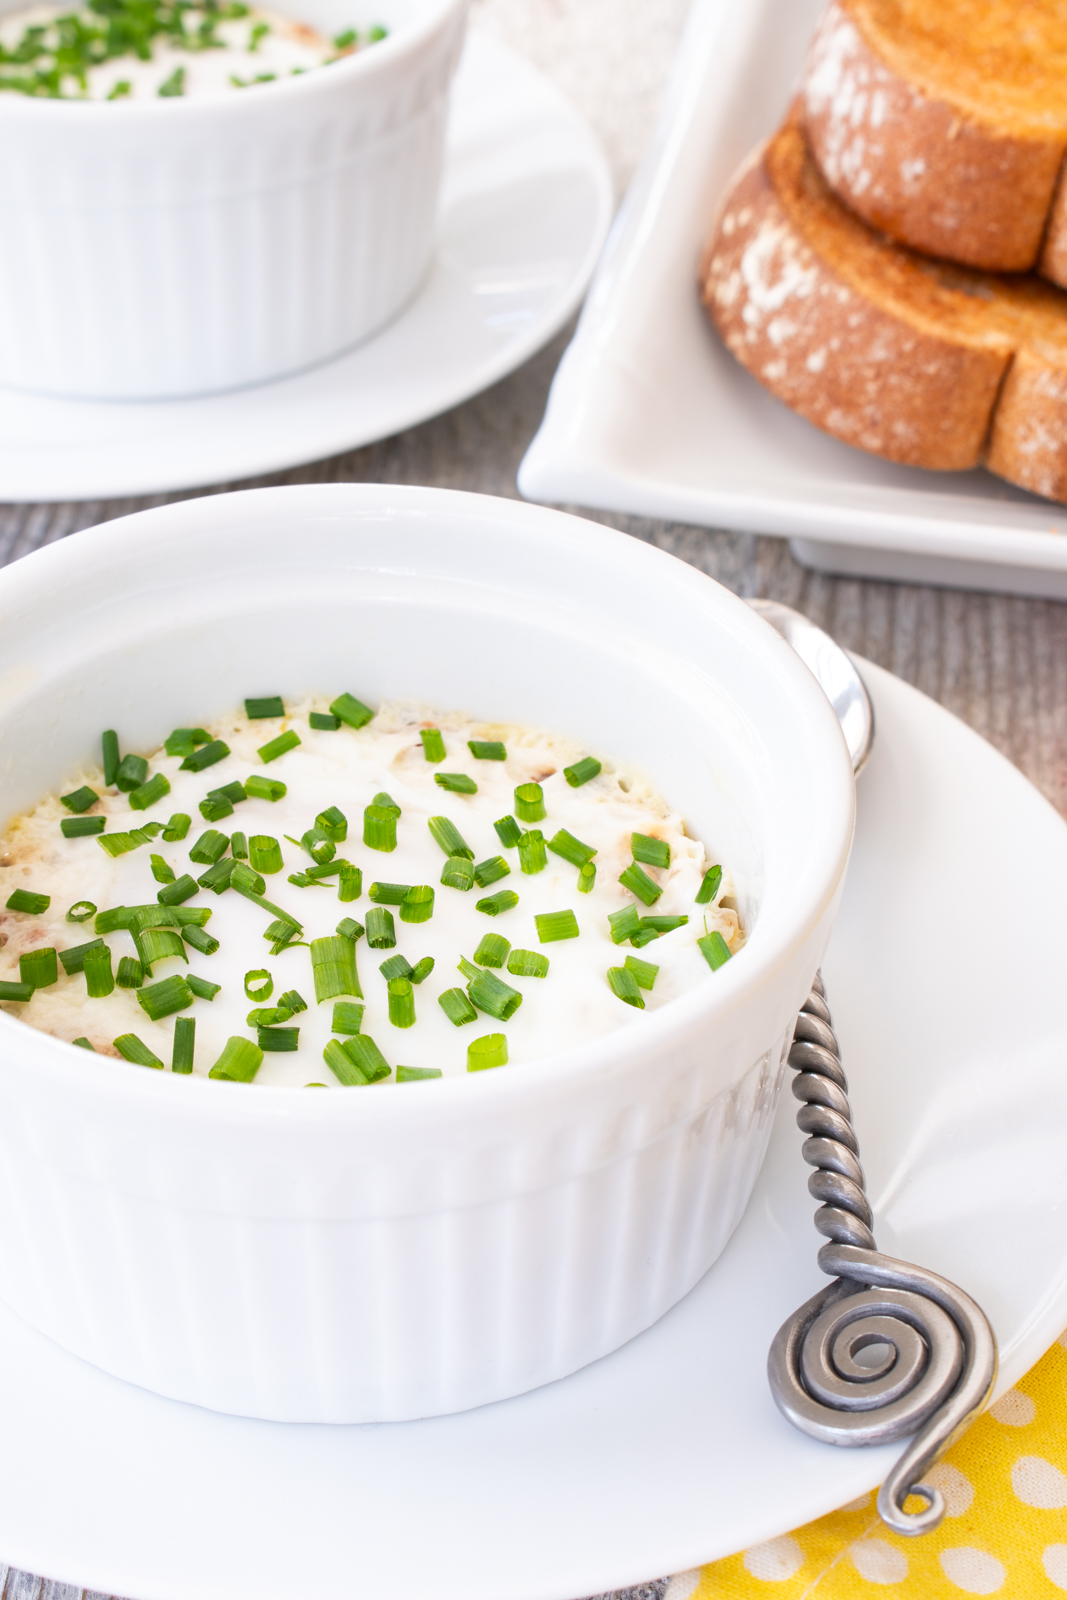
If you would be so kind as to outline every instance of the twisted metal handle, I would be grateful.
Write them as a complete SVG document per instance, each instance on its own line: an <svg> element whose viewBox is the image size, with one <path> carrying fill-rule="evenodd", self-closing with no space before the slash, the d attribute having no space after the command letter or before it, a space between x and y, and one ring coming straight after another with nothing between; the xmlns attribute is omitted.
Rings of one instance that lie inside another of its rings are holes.
<svg viewBox="0 0 1067 1600"><path fill-rule="evenodd" d="M988 1399L998 1370L993 1330L977 1304L946 1279L878 1252L840 1054L821 979L818 975L798 1019L788 1063L796 1070L792 1091L802 1103L796 1122L807 1135L802 1155L814 1169L807 1187L820 1204L814 1224L830 1241L819 1250L818 1265L834 1280L797 1311L775 1336L768 1358L768 1378L779 1410L799 1429L826 1442L847 1446L889 1442L915 1434L882 1486L876 1506L883 1521L900 1535L917 1536L939 1526L945 1511L942 1495L922 1477L969 1425ZM861 1351L875 1344L888 1347L882 1360L870 1366L856 1360ZM919 1512L904 1510L910 1493L926 1502Z"/></svg>

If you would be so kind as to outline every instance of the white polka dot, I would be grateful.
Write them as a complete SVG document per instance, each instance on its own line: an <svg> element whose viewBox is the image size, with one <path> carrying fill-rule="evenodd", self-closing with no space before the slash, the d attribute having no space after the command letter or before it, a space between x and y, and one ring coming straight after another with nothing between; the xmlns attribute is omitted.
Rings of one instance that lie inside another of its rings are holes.
<svg viewBox="0 0 1067 1600"><path fill-rule="evenodd" d="M973 1547L958 1547L944 1550L940 1553L939 1560L946 1577L961 1590L973 1594L993 1594L1004 1584L1006 1574L1003 1566L996 1558L984 1551Z"/></svg>
<svg viewBox="0 0 1067 1600"><path fill-rule="evenodd" d="M865 1509L870 1505L872 1497L870 1493L862 1495L842 1506L840 1510L844 1512L853 1512Z"/></svg>
<svg viewBox="0 0 1067 1600"><path fill-rule="evenodd" d="M973 1486L963 1473L947 1462L940 1462L923 1475L923 1481L929 1483L940 1491L945 1501L946 1515L950 1517L962 1516L969 1509L974 1499L975 1491Z"/></svg>
<svg viewBox="0 0 1067 1600"><path fill-rule="evenodd" d="M904 1580L908 1572L908 1561L902 1551L880 1539L870 1538L853 1543L849 1548L849 1556L862 1577L870 1582L882 1584L896 1584Z"/></svg>
<svg viewBox="0 0 1067 1600"><path fill-rule="evenodd" d="M671 1578L664 1596L664 1600L690 1600L699 1585L702 1570L698 1568L676 1574Z"/></svg>
<svg viewBox="0 0 1067 1600"><path fill-rule="evenodd" d="M1067 1590L1067 1544L1049 1544L1042 1553L1042 1561L1047 1577L1056 1587Z"/></svg>
<svg viewBox="0 0 1067 1600"><path fill-rule="evenodd" d="M1041 1509L1058 1509L1067 1507L1067 1476L1051 1463L1038 1456L1020 1456L1011 1469L1011 1480L1015 1494L1024 1504Z"/></svg>
<svg viewBox="0 0 1067 1600"><path fill-rule="evenodd" d="M1031 1397L1016 1389L1010 1389L989 1409L991 1416L1002 1424L1015 1427L1025 1426L1032 1422L1036 1415L1036 1405Z"/></svg>
<svg viewBox="0 0 1067 1600"><path fill-rule="evenodd" d="M804 1563L804 1554L796 1540L789 1536L780 1537L753 1547L744 1552L743 1563L746 1570L755 1578L771 1582L785 1581L793 1576Z"/></svg>

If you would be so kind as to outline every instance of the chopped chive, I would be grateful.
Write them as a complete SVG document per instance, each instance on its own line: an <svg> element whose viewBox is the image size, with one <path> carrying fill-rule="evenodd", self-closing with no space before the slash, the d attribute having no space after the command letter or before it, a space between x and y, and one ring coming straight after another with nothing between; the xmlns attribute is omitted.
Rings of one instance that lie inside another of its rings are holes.
<svg viewBox="0 0 1067 1600"><path fill-rule="evenodd" d="M211 1002L221 989L221 985L206 980L190 972L184 979L195 997Z"/></svg>
<svg viewBox="0 0 1067 1600"><path fill-rule="evenodd" d="M589 860L580 868L577 883L577 889L579 893L589 893L594 889L596 878L596 864Z"/></svg>
<svg viewBox="0 0 1067 1600"><path fill-rule="evenodd" d="M509 1019L522 1003L523 999L521 992L513 988L490 971L481 971L468 984L468 995L473 1004L480 1010L500 1021Z"/></svg>
<svg viewBox="0 0 1067 1600"><path fill-rule="evenodd" d="M123 1058L128 1062L146 1067L163 1070L163 1063L148 1046L133 1033L126 1033L114 1039L113 1044Z"/></svg>
<svg viewBox="0 0 1067 1600"><path fill-rule="evenodd" d="M673 930L688 923L688 916L683 914L670 916L665 915L655 916L648 916L640 918L640 932L652 930L658 936Z"/></svg>
<svg viewBox="0 0 1067 1600"><path fill-rule="evenodd" d="M167 755L174 757L184 757L192 754L196 746L209 743L210 735L203 729L180 728L174 730L165 742L164 748Z"/></svg>
<svg viewBox="0 0 1067 1600"><path fill-rule="evenodd" d="M374 714L367 706L350 694L344 693L331 703L329 709L331 713L352 728L358 730L371 720Z"/></svg>
<svg viewBox="0 0 1067 1600"><path fill-rule="evenodd" d="M62 834L66 838L74 838L99 835L104 832L107 818L101 815L92 816L74 817L62 819L60 825Z"/></svg>
<svg viewBox="0 0 1067 1600"><path fill-rule="evenodd" d="M316 825L303 833L299 841L300 846L312 857L317 866L328 865L336 855L336 845L331 837Z"/></svg>
<svg viewBox="0 0 1067 1600"><path fill-rule="evenodd" d="M101 937L99 937L84 944L63 950L58 952L60 962L66 974L72 976L84 970L84 961L89 952L108 948Z"/></svg>
<svg viewBox="0 0 1067 1600"><path fill-rule="evenodd" d="M380 904L400 906L411 885L382 882L373 882L368 889L370 900Z"/></svg>
<svg viewBox="0 0 1067 1600"><path fill-rule="evenodd" d="M128 927L135 937L146 929L155 928L177 928L178 920L174 908L157 903L138 907L126 908L129 914Z"/></svg>
<svg viewBox="0 0 1067 1600"><path fill-rule="evenodd" d="M416 1019L413 988L409 979L402 977L390 979L388 986L388 1013L390 1024L400 1028L406 1028L414 1025Z"/></svg>
<svg viewBox="0 0 1067 1600"><path fill-rule="evenodd" d="M584 843L565 829L560 829L548 842L548 848L572 864L580 868L590 861L597 852L595 848Z"/></svg>
<svg viewBox="0 0 1067 1600"><path fill-rule="evenodd" d="M200 772L222 760L231 753L229 748L223 741L215 739L195 750L182 761L181 770Z"/></svg>
<svg viewBox="0 0 1067 1600"><path fill-rule="evenodd" d="M314 984L317 1003L345 996L363 998L357 975L355 955L355 942L341 935L313 939L310 946Z"/></svg>
<svg viewBox="0 0 1067 1600"><path fill-rule="evenodd" d="M499 891L495 894L476 901L475 909L488 915L495 916L512 908L519 903L519 896L512 891Z"/></svg>
<svg viewBox="0 0 1067 1600"><path fill-rule="evenodd" d="M360 1033L362 1019L366 1008L364 1004L348 1001L335 1001L333 1008L331 1030L334 1034L353 1035Z"/></svg>
<svg viewBox="0 0 1067 1600"><path fill-rule="evenodd" d="M713 901L719 890L722 878L722 865L716 865L709 868L704 874L701 885L695 897L695 903L703 905Z"/></svg>
<svg viewBox="0 0 1067 1600"><path fill-rule="evenodd" d="M98 935L129 928L134 914L130 908L123 906L107 909L97 914L94 923L94 930Z"/></svg>
<svg viewBox="0 0 1067 1600"><path fill-rule="evenodd" d="M163 773L157 772L153 777L133 790L129 796L129 803L132 809L145 810L170 793L171 787L169 781Z"/></svg>
<svg viewBox="0 0 1067 1600"><path fill-rule="evenodd" d="M160 855L153 853L150 857L152 874L156 881L164 885L174 884L176 875L170 866Z"/></svg>
<svg viewBox="0 0 1067 1600"><path fill-rule="evenodd" d="M361 1034L347 1038L343 1044L333 1039L324 1051L324 1059L339 1081L346 1086L365 1086L390 1076L390 1068L373 1040L368 1036Z"/></svg>
<svg viewBox="0 0 1067 1600"><path fill-rule="evenodd" d="M467 1071L472 1072L505 1065L508 1061L508 1050L506 1036L502 1034L490 1034L471 1041L467 1050Z"/></svg>
<svg viewBox="0 0 1067 1600"><path fill-rule="evenodd" d="M510 866L504 858L498 855L487 859L474 867L474 879L478 886L484 888L510 874Z"/></svg>
<svg viewBox="0 0 1067 1600"><path fill-rule="evenodd" d="M631 847L634 860L662 869L669 868L671 858L669 845L667 841L634 831L631 835Z"/></svg>
<svg viewBox="0 0 1067 1600"><path fill-rule="evenodd" d="M193 1069L195 1029L195 1019L191 1017L178 1017L175 1023L172 1054L172 1072L183 1075L191 1074Z"/></svg>
<svg viewBox="0 0 1067 1600"><path fill-rule="evenodd" d="M453 1025L458 1027L477 1020L478 1013L463 990L457 986L443 992L438 998L438 1002L445 1014Z"/></svg>
<svg viewBox="0 0 1067 1600"><path fill-rule="evenodd" d="M540 943L555 942L579 936L579 927L573 910L569 909L551 913L535 915L535 922Z"/></svg>
<svg viewBox="0 0 1067 1600"><path fill-rule="evenodd" d="M273 993L274 983L271 974L265 969L252 969L245 973L243 982L246 996L258 1004L267 1001Z"/></svg>
<svg viewBox="0 0 1067 1600"><path fill-rule="evenodd" d="M646 905L652 905L662 894L662 888L634 861L618 878L619 883L631 892Z"/></svg>
<svg viewBox="0 0 1067 1600"><path fill-rule="evenodd" d="M394 920L389 910L384 907L376 906L367 913L366 930L369 947L378 949L395 947L396 941Z"/></svg>
<svg viewBox="0 0 1067 1600"><path fill-rule="evenodd" d="M520 867L524 874L534 874L544 869L547 863L546 845L542 831L538 829L530 829L521 834L518 843Z"/></svg>
<svg viewBox="0 0 1067 1600"><path fill-rule="evenodd" d="M85 922L95 915L97 908L91 901L83 900L74 903L66 913L66 921L78 924Z"/></svg>
<svg viewBox="0 0 1067 1600"><path fill-rule="evenodd" d="M279 1006L283 1006L294 1015L308 1009L307 1004L296 990L290 990L281 995L278 1002Z"/></svg>
<svg viewBox="0 0 1067 1600"><path fill-rule="evenodd" d="M252 835L248 840L250 866L257 872L263 874L273 874L282 870L283 864L279 841L272 836L262 835Z"/></svg>
<svg viewBox="0 0 1067 1600"><path fill-rule="evenodd" d="M423 746L425 759L432 763L438 763L445 758L446 751L443 736L438 728L422 728L420 732L420 738Z"/></svg>
<svg viewBox="0 0 1067 1600"><path fill-rule="evenodd" d="M240 781L235 780L225 785L208 791L209 798L223 799L234 805L244 802L247 798L247 792L244 786Z"/></svg>
<svg viewBox="0 0 1067 1600"><path fill-rule="evenodd" d="M543 798L543 790L538 783L527 783L517 787L514 792L515 813L519 821L528 822L536 822L545 818L546 814Z"/></svg>
<svg viewBox="0 0 1067 1600"><path fill-rule="evenodd" d="M657 930L650 928L642 927L631 937L630 942L633 948L638 949L643 948L661 936Z"/></svg>
<svg viewBox="0 0 1067 1600"><path fill-rule="evenodd" d="M230 880L236 868L242 864L235 862L232 857L225 857L210 867L197 880L200 887L207 888L219 895L230 887Z"/></svg>
<svg viewBox="0 0 1067 1600"><path fill-rule="evenodd" d="M434 776L435 783L442 788L449 792L461 794L475 794L478 787L474 779L465 774L437 772Z"/></svg>
<svg viewBox="0 0 1067 1600"><path fill-rule="evenodd" d="M224 856L230 842L228 836L214 829L207 829L197 840L189 851L189 860L199 864L214 865Z"/></svg>
<svg viewBox="0 0 1067 1600"><path fill-rule="evenodd" d="M327 878L338 875L343 867L352 865L341 858L335 858L314 865L305 869L305 876L313 882L319 882Z"/></svg>
<svg viewBox="0 0 1067 1600"><path fill-rule="evenodd" d="M51 902L50 895L37 893L23 889L16 889L11 894L6 903L6 909L32 914L40 914L47 910Z"/></svg>
<svg viewBox="0 0 1067 1600"><path fill-rule="evenodd" d="M112 859L129 852L148 842L152 835L142 828L126 832L120 832L107 835L102 834L98 835L98 843ZM71 836L68 831L76 823L80 831L84 831L85 824L105 820L101 818L67 819L61 825L67 836Z"/></svg>
<svg viewBox="0 0 1067 1600"><path fill-rule="evenodd" d="M635 1008L644 1009L645 1004L634 973L626 967L610 967L607 972L608 983L616 997Z"/></svg>
<svg viewBox="0 0 1067 1600"><path fill-rule="evenodd" d="M253 1080L262 1062L263 1051L249 1040L238 1036L231 1036L214 1066L210 1069L209 1078L247 1083Z"/></svg>
<svg viewBox="0 0 1067 1600"><path fill-rule="evenodd" d="M442 1077L442 1070L438 1068L420 1068L398 1065L396 1071L396 1082L411 1082Z"/></svg>
<svg viewBox="0 0 1067 1600"><path fill-rule="evenodd" d="M249 853L247 836L243 832L237 831L231 835L231 853L236 860L247 861Z"/></svg>
<svg viewBox="0 0 1067 1600"><path fill-rule="evenodd" d="M105 787L112 787L115 783L120 761L118 737L114 730L107 730L102 735L103 769Z"/></svg>
<svg viewBox="0 0 1067 1600"><path fill-rule="evenodd" d="M697 944L712 970L716 970L726 963L732 957L728 945L722 935L717 929L713 932L696 940Z"/></svg>
<svg viewBox="0 0 1067 1600"><path fill-rule="evenodd" d="M132 792L144 784L148 773L148 761L140 756L129 754L123 757L117 769L114 781L119 790L125 792Z"/></svg>
<svg viewBox="0 0 1067 1600"><path fill-rule="evenodd" d="M211 918L212 912L209 907L188 907L183 905L170 907L174 919L173 925L182 928L194 924L203 929Z"/></svg>
<svg viewBox="0 0 1067 1600"><path fill-rule="evenodd" d="M222 820L226 817L233 814L234 807L228 798L220 794L210 795L200 802L198 808L204 820L211 822Z"/></svg>
<svg viewBox="0 0 1067 1600"><path fill-rule="evenodd" d="M258 698L245 698L244 703L246 716L249 720L253 720L285 717L284 703L280 696L271 696Z"/></svg>
<svg viewBox="0 0 1067 1600"><path fill-rule="evenodd" d="M42 947L23 954L19 958L19 970L21 983L30 983L35 989L49 987L58 981L58 961L57 952L54 947Z"/></svg>
<svg viewBox="0 0 1067 1600"><path fill-rule="evenodd" d="M265 764L269 764L300 744L300 739L295 730L290 729L258 748L258 755Z"/></svg>
<svg viewBox="0 0 1067 1600"><path fill-rule="evenodd" d="M86 1036L80 1036L71 1041L73 1045L77 1046L95 1053L95 1048Z"/></svg>
<svg viewBox="0 0 1067 1600"><path fill-rule="evenodd" d="M257 1043L261 1050L270 1053L286 1053L295 1052L299 1046L299 1027L294 1027L270 1026L257 1029Z"/></svg>
<svg viewBox="0 0 1067 1600"><path fill-rule="evenodd" d="M271 944L271 955L276 956L299 940L302 928L287 917L273 920L264 932L264 936Z"/></svg>
<svg viewBox="0 0 1067 1600"><path fill-rule="evenodd" d="M340 726L340 719L332 713L313 712L309 713L309 727L314 730L325 731L336 731Z"/></svg>
<svg viewBox="0 0 1067 1600"><path fill-rule="evenodd" d="M428 817L428 826L432 836L448 858L463 857L473 862L474 852L467 844L451 820L443 816Z"/></svg>
<svg viewBox="0 0 1067 1600"><path fill-rule="evenodd" d="M300 888L309 887L324 886L318 878L310 875L310 873L303 871L299 871L288 875L287 880L290 883Z"/></svg>
<svg viewBox="0 0 1067 1600"><path fill-rule="evenodd" d="M89 787L84 785L74 791L61 797L61 803L71 812L80 814L84 812L99 799L98 793Z"/></svg>
<svg viewBox="0 0 1067 1600"><path fill-rule="evenodd" d="M442 869L441 884L464 891L471 890L474 880L474 866L471 858L457 855L449 858Z"/></svg>
<svg viewBox="0 0 1067 1600"><path fill-rule="evenodd" d="M323 1053L324 1061L341 1083L346 1086L362 1085L362 1079L356 1076L352 1062L346 1054L342 1042L332 1038L325 1047ZM320 1086L313 1083L306 1086Z"/></svg>
<svg viewBox="0 0 1067 1600"><path fill-rule="evenodd" d="M549 970L549 960L542 953L519 949L513 949L508 957L507 969L512 975L545 978Z"/></svg>
<svg viewBox="0 0 1067 1600"><path fill-rule="evenodd" d="M475 759L485 760L502 761L506 760L507 756L505 744L499 741L489 741L469 740L468 747Z"/></svg>
<svg viewBox="0 0 1067 1600"><path fill-rule="evenodd" d="M398 954L388 958L380 964L379 971L388 982L398 977L410 978L414 969L403 955Z"/></svg>
<svg viewBox="0 0 1067 1600"><path fill-rule="evenodd" d="M103 998L113 992L115 984L112 968L112 954L110 948L102 943L86 951L83 962L83 969L86 982L87 995L91 998Z"/></svg>
<svg viewBox="0 0 1067 1600"><path fill-rule="evenodd" d="M460 970L467 979L472 980L480 975L482 969L467 960L462 956L457 964L458 970Z"/></svg>
<svg viewBox="0 0 1067 1600"><path fill-rule="evenodd" d="M265 1028L288 1022L293 1014L288 1008L281 1005L266 1007L255 1008L248 1013L246 1019L246 1025L251 1028Z"/></svg>
<svg viewBox="0 0 1067 1600"><path fill-rule="evenodd" d="M631 972L640 988L652 991L660 966L642 960L632 955L627 955L624 962L625 968Z"/></svg>
<svg viewBox="0 0 1067 1600"><path fill-rule="evenodd" d="M188 833L192 821L188 814L175 813L163 830L162 837L165 842L178 842L184 840Z"/></svg>
<svg viewBox="0 0 1067 1600"><path fill-rule="evenodd" d="M205 929L194 924L185 926L183 930L183 937L185 942L201 954L212 955L219 949L219 941Z"/></svg>
<svg viewBox="0 0 1067 1600"><path fill-rule="evenodd" d="M265 799L273 803L280 801L287 793L287 785L280 780L257 774L253 774L243 782L248 797Z"/></svg>
<svg viewBox="0 0 1067 1600"><path fill-rule="evenodd" d="M410 981L417 986L433 971L435 964L434 957L422 957L415 965L410 974Z"/></svg>
<svg viewBox="0 0 1067 1600"><path fill-rule="evenodd" d="M392 805L386 806L371 804L364 809L363 843L369 848L384 852L390 852L396 848L396 824L400 809Z"/></svg>
<svg viewBox="0 0 1067 1600"><path fill-rule="evenodd" d="M586 757L573 765L563 769L565 779L571 787L579 787L598 775L602 769L602 764L594 758Z"/></svg>
<svg viewBox="0 0 1067 1600"><path fill-rule="evenodd" d="M380 791L372 797L372 805L394 809L399 817L401 809L393 798L386 791Z"/></svg>
<svg viewBox="0 0 1067 1600"><path fill-rule="evenodd" d="M146 929L134 937L143 967L149 971L159 961L178 958L185 962L189 961L181 935L170 929L158 927Z"/></svg>
<svg viewBox="0 0 1067 1600"><path fill-rule="evenodd" d="M362 872L360 868L348 863L341 865L338 886L338 897L341 902L350 903L360 898L362 891Z"/></svg>
<svg viewBox="0 0 1067 1600"><path fill-rule="evenodd" d="M143 982L144 972L140 961L134 957L124 956L120 960L116 975L116 982L119 988L134 989L139 989Z"/></svg>
<svg viewBox="0 0 1067 1600"><path fill-rule="evenodd" d="M511 947L510 941L500 934L489 932L483 936L474 954L474 963L484 967L498 969L503 967Z"/></svg>
<svg viewBox="0 0 1067 1600"><path fill-rule="evenodd" d="M355 943L364 936L365 930L364 926L355 919L351 918L344 918L337 925L335 931L338 935L350 938Z"/></svg>
<svg viewBox="0 0 1067 1600"><path fill-rule="evenodd" d="M0 981L0 1001L19 1002L26 1002L31 999L34 991L34 984L23 981Z"/></svg>
<svg viewBox="0 0 1067 1600"><path fill-rule="evenodd" d="M513 848L517 846L522 835L522 831L512 815L508 814L494 822L494 827L502 845L506 848Z"/></svg>
<svg viewBox="0 0 1067 1600"><path fill-rule="evenodd" d="M348 825L346 816L336 806L332 806L319 813L315 820L316 826L320 830L336 843L346 842L347 837Z"/></svg>
<svg viewBox="0 0 1067 1600"><path fill-rule="evenodd" d="M431 885L417 885L409 888L405 894L399 908L400 919L405 923L414 924L430 920L433 914L436 893Z"/></svg>

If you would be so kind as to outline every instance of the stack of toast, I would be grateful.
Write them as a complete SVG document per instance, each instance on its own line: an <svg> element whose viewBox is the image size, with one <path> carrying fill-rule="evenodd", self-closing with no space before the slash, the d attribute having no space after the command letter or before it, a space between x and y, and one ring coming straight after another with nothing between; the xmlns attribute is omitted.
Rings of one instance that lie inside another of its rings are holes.
<svg viewBox="0 0 1067 1600"><path fill-rule="evenodd" d="M982 464L1011 483L1067 503L1067 139L1067 0L831 0L811 47L800 92L782 128L752 156L731 183L701 267L701 291L709 314L731 352L770 391L828 434L893 461L935 469L964 470Z"/></svg>

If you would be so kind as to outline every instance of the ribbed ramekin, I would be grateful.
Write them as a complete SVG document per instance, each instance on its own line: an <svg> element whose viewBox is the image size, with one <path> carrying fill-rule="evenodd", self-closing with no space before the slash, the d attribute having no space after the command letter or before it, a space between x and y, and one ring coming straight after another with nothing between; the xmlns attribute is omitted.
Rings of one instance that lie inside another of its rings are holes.
<svg viewBox="0 0 1067 1600"><path fill-rule="evenodd" d="M107 398L157 398L199 394L260 382L326 359L366 338L390 319L415 292L429 266L442 165L449 86L461 49L468 0L382 0L382 20L398 19L386 40L330 66L216 99L159 98L125 102L73 102L0 94L0 299L0 385L56 395ZM301 8L301 17L335 33L352 22L345 0L315 0Z"/></svg>
<svg viewBox="0 0 1067 1600"><path fill-rule="evenodd" d="M749 939L741 954L686 995L607 1036L543 1060L463 1077L327 1095L177 1077L86 1054L0 1013L0 1296L37 1328L103 1369L167 1395L258 1418L347 1422L443 1414L516 1394L571 1372L622 1344L676 1304L715 1260L743 1211L765 1151L786 1042L828 940L851 841L854 790L847 752L833 713L805 666L743 603L692 568L619 533L545 509L443 491L348 485L273 489L183 502L116 521L40 551L0 573L0 819L29 806L96 751L100 727L120 726L126 748L154 748L162 730L225 711L266 680L292 696L342 685L365 697L415 698L498 721L540 723L642 768L732 867Z"/></svg>

